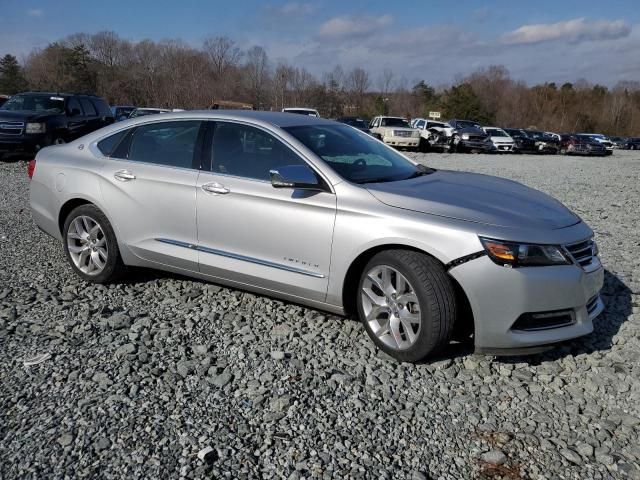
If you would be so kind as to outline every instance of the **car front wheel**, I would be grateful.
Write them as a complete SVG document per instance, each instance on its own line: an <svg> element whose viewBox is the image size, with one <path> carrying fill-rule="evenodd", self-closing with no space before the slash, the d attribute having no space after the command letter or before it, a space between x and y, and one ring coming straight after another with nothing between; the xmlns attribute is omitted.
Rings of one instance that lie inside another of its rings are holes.
<svg viewBox="0 0 640 480"><path fill-rule="evenodd" d="M413 362L419 361L443 348L450 341L456 316L455 291L451 280L440 263L433 258L418 252L407 250L387 250L376 255L367 263L360 280L358 294L358 308L359 316L373 342L386 353L400 361Z"/></svg>
<svg viewBox="0 0 640 480"><path fill-rule="evenodd" d="M114 280L121 275L124 270L124 266L121 259L115 234L112 227L103 212L94 205L87 204L77 207L68 215L63 228L63 242L66 255L69 262L78 275L86 281L94 283L107 283Z"/></svg>

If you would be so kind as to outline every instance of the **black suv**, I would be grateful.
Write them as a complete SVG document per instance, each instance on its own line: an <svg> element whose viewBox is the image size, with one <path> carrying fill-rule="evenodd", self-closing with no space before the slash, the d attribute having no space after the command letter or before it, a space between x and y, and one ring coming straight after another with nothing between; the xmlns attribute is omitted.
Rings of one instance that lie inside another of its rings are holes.
<svg viewBox="0 0 640 480"><path fill-rule="evenodd" d="M28 92L12 96L0 108L0 158L4 154L33 154L45 146L68 142L114 122L114 118L108 104L101 98L93 95Z"/></svg>

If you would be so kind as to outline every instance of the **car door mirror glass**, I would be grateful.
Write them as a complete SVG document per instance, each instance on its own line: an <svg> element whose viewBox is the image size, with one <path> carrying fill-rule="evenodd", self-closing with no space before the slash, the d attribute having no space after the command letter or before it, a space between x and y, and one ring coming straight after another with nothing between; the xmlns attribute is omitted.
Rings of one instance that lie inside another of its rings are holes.
<svg viewBox="0 0 640 480"><path fill-rule="evenodd" d="M274 188L287 188L311 190L324 190L321 185L314 171L306 165L286 165L270 170L271 183Z"/></svg>
<svg viewBox="0 0 640 480"><path fill-rule="evenodd" d="M71 108L69 112L69 114L71 117L80 116L81 114L81 112L79 108Z"/></svg>

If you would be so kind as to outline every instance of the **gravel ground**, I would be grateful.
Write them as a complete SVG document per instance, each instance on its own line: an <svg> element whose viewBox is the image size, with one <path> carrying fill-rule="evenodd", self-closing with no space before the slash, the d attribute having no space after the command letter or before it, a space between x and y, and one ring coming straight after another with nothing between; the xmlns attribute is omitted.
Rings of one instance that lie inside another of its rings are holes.
<svg viewBox="0 0 640 480"><path fill-rule="evenodd" d="M591 335L538 356L501 359L471 354L467 346L453 346L443 357L422 365L398 364L376 351L357 321L206 283L160 273L138 272L124 283L108 286L87 285L76 277L64 260L61 245L37 230L30 219L25 162L0 164L0 478L380 478L395 479L538 478L543 479L640 478L640 241L638 217L640 210L640 152L616 152L612 158L594 159L557 157L412 154L436 168L464 169L508 177L550 193L569 206L594 228L607 272L604 296L607 307ZM25 367L24 360L48 353L40 364ZM211 451L201 459L196 454L208 446Z"/></svg>

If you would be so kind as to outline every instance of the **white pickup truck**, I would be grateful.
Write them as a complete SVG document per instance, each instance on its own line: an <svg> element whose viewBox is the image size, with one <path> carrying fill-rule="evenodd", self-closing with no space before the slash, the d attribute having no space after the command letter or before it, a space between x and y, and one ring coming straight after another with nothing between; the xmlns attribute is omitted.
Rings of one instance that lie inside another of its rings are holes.
<svg viewBox="0 0 640 480"><path fill-rule="evenodd" d="M420 132L416 129L411 127L407 120L401 117L377 116L371 122L369 127L372 135L381 140L386 144L392 146L397 147L418 148L420 143Z"/></svg>

